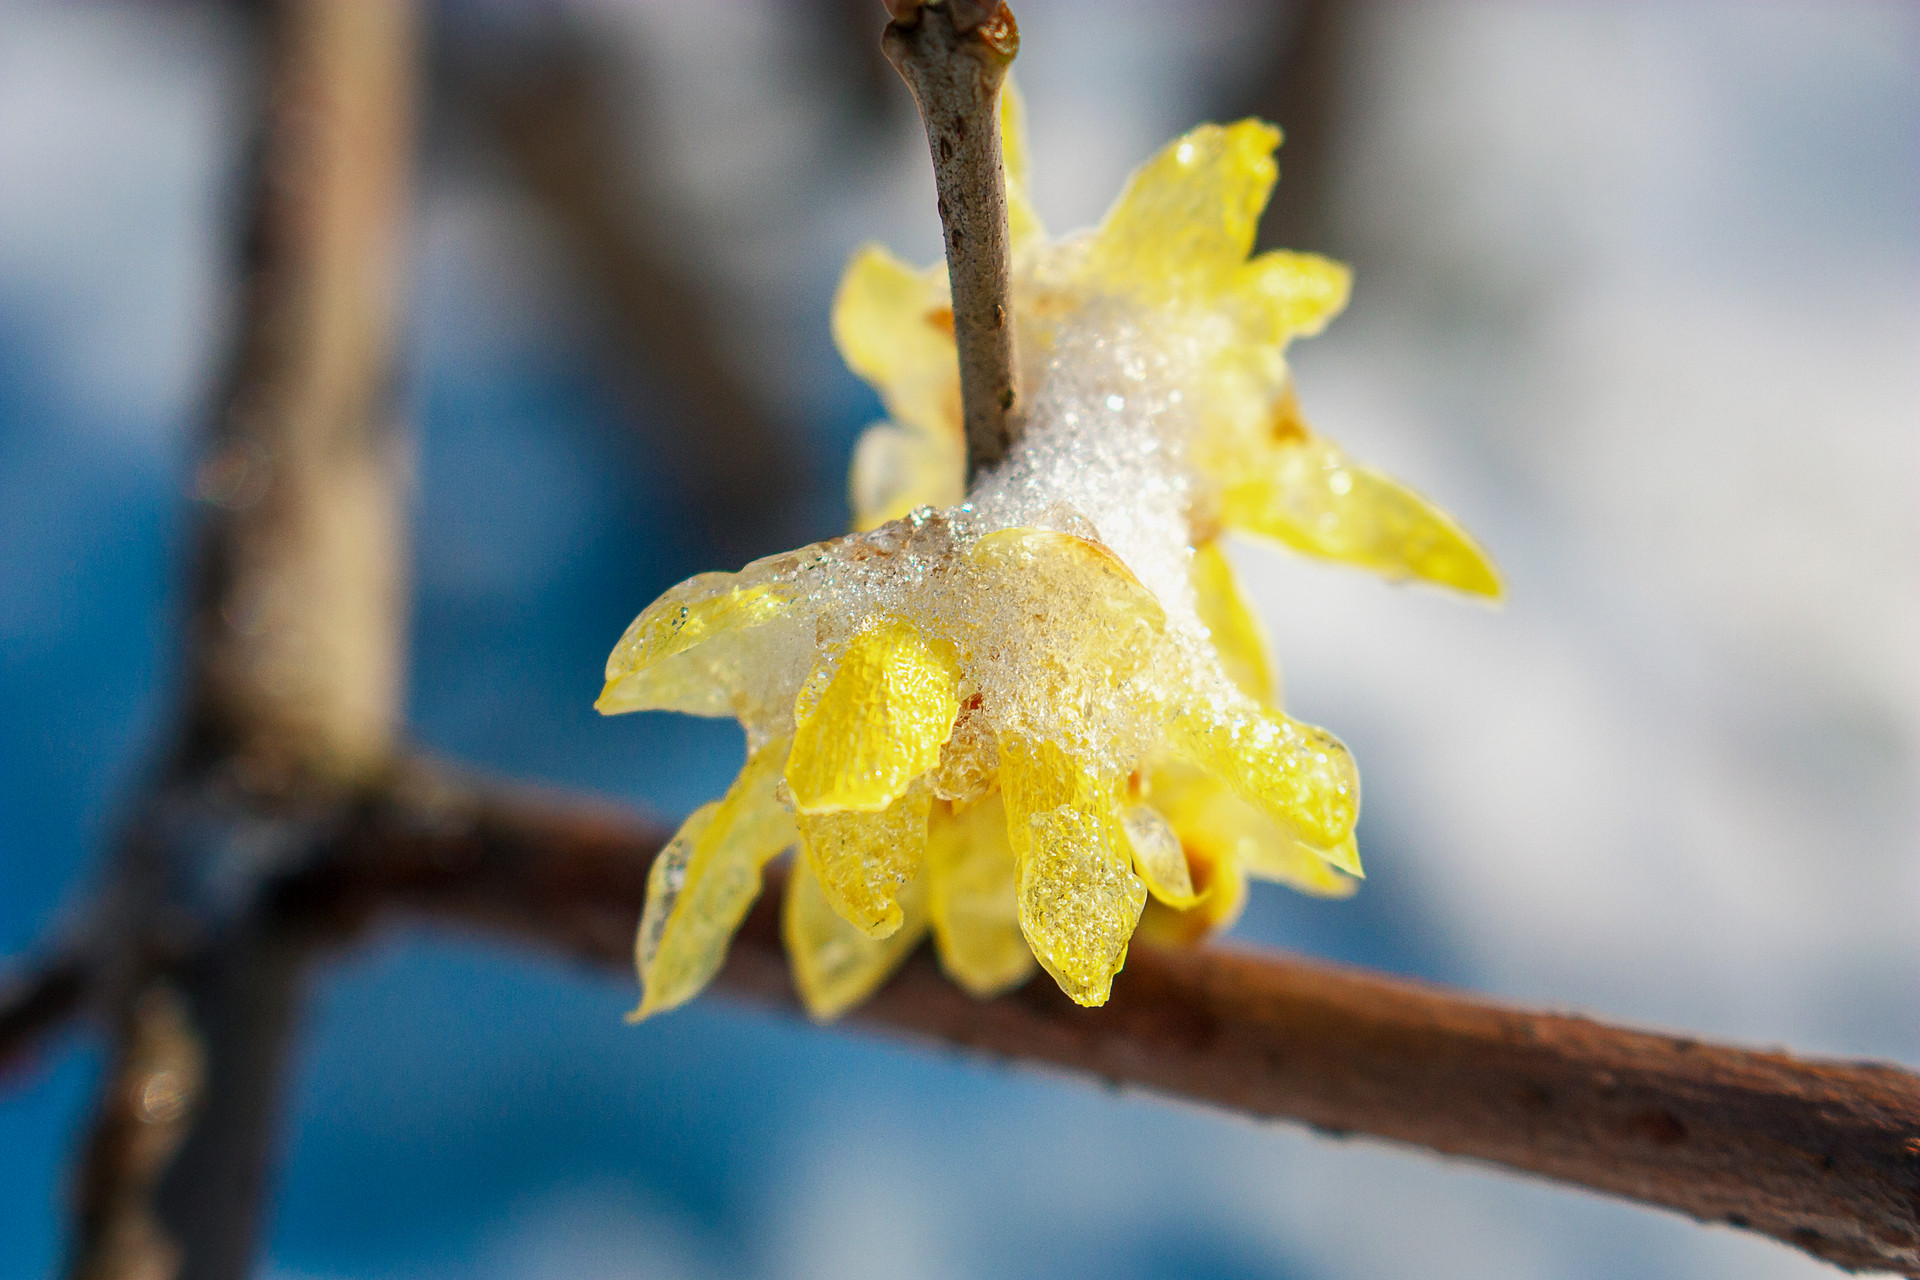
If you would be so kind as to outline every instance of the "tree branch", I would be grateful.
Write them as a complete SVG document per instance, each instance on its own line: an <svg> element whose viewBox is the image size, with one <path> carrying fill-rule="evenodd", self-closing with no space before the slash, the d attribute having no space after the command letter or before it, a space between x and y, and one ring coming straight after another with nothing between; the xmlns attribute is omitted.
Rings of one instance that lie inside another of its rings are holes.
<svg viewBox="0 0 1920 1280"><path fill-rule="evenodd" d="M1019 435L1008 216L998 118L999 92L1019 45L1012 10L996 0L929 0L925 3L889 6L898 14L886 27L882 47L911 90L923 116L933 161L951 288L968 462L968 479L1001 460Z"/></svg>
<svg viewBox="0 0 1920 1280"><path fill-rule="evenodd" d="M850 1020L858 1025L1126 1083L1250 1115L1299 1121L1336 1134L1363 1134L1521 1171L1764 1234L1839 1265L1920 1275L1920 1078L1898 1067L1801 1059L1608 1026L1585 1018L1516 1009L1410 981L1274 954L1227 948L1163 950L1136 942L1107 1007L1081 1010L1043 981L989 1003L968 997L923 952ZM334 857L281 887L275 898L302 928L347 934L384 913L439 918L506 935L627 974L650 861L669 833L605 806L510 790L417 766L392 791L372 797ZM797 1012L777 927L782 875L775 869L717 984L721 990Z"/></svg>
<svg viewBox="0 0 1920 1280"><path fill-rule="evenodd" d="M76 953L62 953L22 967L24 972L10 976L0 988L0 1083L5 1081L35 1053L42 1041L81 1011L90 993L90 972L84 957Z"/></svg>

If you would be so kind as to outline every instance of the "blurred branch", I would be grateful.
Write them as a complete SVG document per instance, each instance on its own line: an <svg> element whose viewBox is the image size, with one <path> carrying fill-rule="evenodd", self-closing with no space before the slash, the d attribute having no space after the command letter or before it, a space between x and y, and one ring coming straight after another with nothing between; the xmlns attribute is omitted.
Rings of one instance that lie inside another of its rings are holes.
<svg viewBox="0 0 1920 1280"><path fill-rule="evenodd" d="M33 1056L42 1042L82 1010L88 998L90 973L85 958L77 953L62 953L21 966L24 971L10 976L0 987L0 1083L6 1080Z"/></svg>
<svg viewBox="0 0 1920 1280"><path fill-rule="evenodd" d="M338 813L334 795L384 773L392 747L403 662L403 466L391 397L398 249L411 148L414 84L409 0L281 0L264 14L263 130L249 197L246 288L233 363L196 483L203 502L187 641L189 699L181 739L126 837L102 910L100 970L111 977L115 1047L81 1168L69 1274L89 1280L238 1280L252 1270L290 1030L298 1006L305 949L299 939L266 929L251 908L257 885L324 848Z"/></svg>

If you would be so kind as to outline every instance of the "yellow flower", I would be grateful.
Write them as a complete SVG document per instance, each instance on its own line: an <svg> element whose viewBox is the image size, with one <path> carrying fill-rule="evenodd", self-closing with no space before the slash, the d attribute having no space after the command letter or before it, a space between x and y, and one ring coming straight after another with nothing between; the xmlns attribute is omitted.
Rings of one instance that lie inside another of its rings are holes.
<svg viewBox="0 0 1920 1280"><path fill-rule="evenodd" d="M1192 941L1232 921L1252 876L1335 897L1351 892L1361 871L1353 837L1360 788L1349 754L1333 736L1278 712L1263 639L1217 544L1227 528L1267 536L1312 555L1492 597L1500 588L1487 559L1446 515L1313 433L1299 414L1283 351L1291 337L1317 332L1346 301L1346 269L1310 254L1248 254L1275 176L1276 129L1253 121L1194 129L1140 168L1096 230L1049 241L1028 201L1017 96L1003 95L1024 434L1007 460L966 489L956 360L944 267L914 270L873 246L854 255L834 304L834 334L847 363L878 390L891 418L862 437L850 479L857 533L677 585L637 617L610 656L600 711L665 710L736 717L747 731L750 759L725 797L694 812L654 866L636 950L644 1017L690 1000L714 975L771 859L797 843L782 922L798 989L815 1017L832 1017L869 995L929 931L946 972L983 997L1025 981L1036 962L1079 1004L1104 1003L1137 926L1159 941Z"/></svg>

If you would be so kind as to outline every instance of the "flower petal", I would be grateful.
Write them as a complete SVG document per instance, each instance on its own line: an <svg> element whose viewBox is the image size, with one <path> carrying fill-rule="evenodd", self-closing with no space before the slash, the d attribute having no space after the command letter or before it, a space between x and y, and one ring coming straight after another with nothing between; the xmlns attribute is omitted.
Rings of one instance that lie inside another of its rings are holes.
<svg viewBox="0 0 1920 1280"><path fill-rule="evenodd" d="M924 506L945 507L956 505L964 499L964 448L959 436L934 436L884 422L871 425L861 436L855 448L849 478L849 496L855 530L865 532Z"/></svg>
<svg viewBox="0 0 1920 1280"><path fill-rule="evenodd" d="M1232 289L1233 301L1240 313L1245 339L1263 344L1284 346L1291 338L1315 336L1345 308L1351 292L1351 272L1345 265L1315 254L1277 250L1259 255L1241 266L1235 274Z"/></svg>
<svg viewBox="0 0 1920 1280"><path fill-rule="evenodd" d="M1258 219L1279 173L1272 154L1280 139L1279 129L1254 119L1230 125L1203 125L1177 139L1135 172L1095 233L1086 268L1094 282L1124 289L1152 301L1209 298L1223 290L1246 260L1254 242Z"/></svg>
<svg viewBox="0 0 1920 1280"><path fill-rule="evenodd" d="M636 965L643 988L643 1000L633 1017L635 1021L678 1006L696 996L720 969L732 937L760 890L763 866L794 842L793 817L775 796L787 749L786 740L763 745L749 760L723 799L698 808L655 860L649 874L648 893L635 948Z"/></svg>
<svg viewBox="0 0 1920 1280"><path fill-rule="evenodd" d="M878 245L870 244L857 249L843 275L832 306L831 323L835 343L849 368L878 391L892 419L935 438L959 438L962 431L957 360L944 263L921 271L909 266Z"/></svg>
<svg viewBox="0 0 1920 1280"><path fill-rule="evenodd" d="M1222 518L1231 526L1272 537L1312 556L1362 567L1390 578L1416 578L1492 599L1501 596L1501 582L1484 552L1449 516L1417 494L1371 468L1353 463L1335 444L1311 435L1281 442L1241 473L1243 478L1227 486L1222 499Z"/></svg>
<svg viewBox="0 0 1920 1280"><path fill-rule="evenodd" d="M796 816L803 853L832 908L869 938L885 938L903 927L902 887L918 874L924 861L931 795L927 787L918 785L880 812L843 811Z"/></svg>
<svg viewBox="0 0 1920 1280"><path fill-rule="evenodd" d="M1136 804L1123 809L1121 817L1132 855L1132 865L1155 899L1177 909L1186 909L1198 902L1187 860L1178 835L1165 817L1150 805Z"/></svg>
<svg viewBox="0 0 1920 1280"><path fill-rule="evenodd" d="M997 792L957 813L946 803L934 805L927 846L929 905L942 968L960 985L975 995L985 999L1022 984L1034 970L1034 960L1019 923L1016 863L1008 838L1004 804Z"/></svg>
<svg viewBox="0 0 1920 1280"><path fill-rule="evenodd" d="M909 621L885 618L859 631L815 704L796 708L796 729L786 775L796 809L804 815L849 810L877 813L904 794L914 779L936 766L957 716L959 669L950 643L929 639Z"/></svg>
<svg viewBox="0 0 1920 1280"><path fill-rule="evenodd" d="M1003 164L1006 179L1011 249L1016 257L1041 244L1045 238L1045 229L1031 203L1029 192L1029 150L1025 121L1026 111L1023 99L1010 73L1002 86L999 109Z"/></svg>
<svg viewBox="0 0 1920 1280"><path fill-rule="evenodd" d="M903 915L901 927L883 939L872 938L843 919L831 905L808 860L796 859L790 872L782 913L782 932L796 988L808 1015L817 1022L828 1022L868 998L904 961L928 929L925 877L906 882L898 896Z"/></svg>
<svg viewBox="0 0 1920 1280"><path fill-rule="evenodd" d="M1071 999L1087 1007L1105 1003L1113 977L1124 964L1127 946L1148 894L1131 867L1131 850L1115 809L1113 786L1091 775L1053 744L1005 734L999 743L1009 842L1017 855L1019 922L1036 958Z"/></svg>
<svg viewBox="0 0 1920 1280"><path fill-rule="evenodd" d="M1190 569L1200 621L1206 626L1226 674L1240 690L1258 702L1272 705L1276 700L1276 684L1268 661L1269 647L1264 628L1239 591L1231 565L1216 540L1196 547Z"/></svg>
<svg viewBox="0 0 1920 1280"><path fill-rule="evenodd" d="M752 659L756 630L784 615L795 594L773 583L748 581L748 570L740 574L704 573L677 585L648 606L630 625L608 658L605 688L594 706L604 715L643 710L667 710L703 716L735 715L733 698Z"/></svg>
<svg viewBox="0 0 1920 1280"><path fill-rule="evenodd" d="M1345 844L1357 820L1360 796L1358 776L1347 748L1328 732L1247 701L1236 707L1200 706L1174 716L1169 725L1170 745L1181 755L1220 779L1302 842L1315 849L1335 850Z"/></svg>
<svg viewBox="0 0 1920 1280"><path fill-rule="evenodd" d="M1173 826L1194 865L1231 862L1252 877L1278 882L1313 896L1345 898L1357 889L1361 869L1353 841L1323 853L1301 843L1264 813L1241 798L1228 785L1191 764L1169 759L1158 761L1149 774L1148 798Z"/></svg>

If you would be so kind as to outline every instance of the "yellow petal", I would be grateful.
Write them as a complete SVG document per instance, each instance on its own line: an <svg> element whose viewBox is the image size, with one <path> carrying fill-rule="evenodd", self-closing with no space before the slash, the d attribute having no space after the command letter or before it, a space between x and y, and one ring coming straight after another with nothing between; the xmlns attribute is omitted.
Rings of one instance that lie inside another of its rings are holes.
<svg viewBox="0 0 1920 1280"><path fill-rule="evenodd" d="M653 863L634 955L644 993L634 1021L678 1006L695 997L719 971L733 935L760 891L763 866L792 843L796 834L792 817L775 795L788 744L781 739L763 747L751 757L723 799L697 809Z"/></svg>
<svg viewBox="0 0 1920 1280"><path fill-rule="evenodd" d="M900 619L881 619L858 632L828 684L811 707L806 706L811 691L804 690L786 775L796 809L804 815L847 810L878 812L901 796L916 777L935 767L958 714L958 665L949 643L928 639L915 625Z"/></svg>
<svg viewBox="0 0 1920 1280"><path fill-rule="evenodd" d="M1394 579L1417 578L1479 596L1499 598L1501 583L1486 555L1450 517L1417 494L1371 468L1353 463L1337 446L1314 435L1280 443L1250 464L1239 481L1228 485L1223 496L1222 517L1231 526L1274 538L1310 555L1360 567Z"/></svg>
<svg viewBox="0 0 1920 1280"><path fill-rule="evenodd" d="M1045 240L1045 230L1031 203L1029 192L1029 153L1024 100L1010 73L1002 86L999 110L1003 164L1006 178L1011 248L1016 257Z"/></svg>
<svg viewBox="0 0 1920 1280"><path fill-rule="evenodd" d="M1176 714L1169 723L1169 741L1176 752L1220 779L1305 844L1315 849L1337 850L1346 844L1357 818L1360 796L1358 775L1347 749L1332 734L1247 701L1231 708L1201 707Z"/></svg>
<svg viewBox="0 0 1920 1280"><path fill-rule="evenodd" d="M955 814L947 803L934 804L927 845L927 876L930 911L942 968L963 988L983 999L1022 984L1034 970L1034 960L1019 926L1016 863L1008 838L1003 800L997 792Z"/></svg>
<svg viewBox="0 0 1920 1280"><path fill-rule="evenodd" d="M1207 627L1226 674L1246 695L1268 705L1276 701L1275 683L1268 661L1269 645L1262 625L1239 591L1231 565L1217 542L1210 542L1195 548L1190 570L1200 622Z"/></svg>
<svg viewBox="0 0 1920 1280"><path fill-rule="evenodd" d="M1203 125L1178 139L1134 172L1094 236L1086 269L1092 281L1158 301L1209 298L1227 288L1253 246L1257 225L1278 173L1272 154L1281 136L1276 128L1253 119L1230 125Z"/></svg>
<svg viewBox="0 0 1920 1280"><path fill-rule="evenodd" d="M1318 255L1285 251L1271 251L1247 262L1236 271L1231 293L1241 316L1244 337L1253 342L1283 345L1292 338L1317 335L1346 306L1351 290L1351 272L1345 265Z"/></svg>
<svg viewBox="0 0 1920 1280"><path fill-rule="evenodd" d="M942 508L959 504L964 498L964 446L959 436L936 436L882 422L868 427L855 447L849 480L849 496L856 531L865 532L927 505Z"/></svg>
<svg viewBox="0 0 1920 1280"><path fill-rule="evenodd" d="M1147 901L1135 937L1162 946L1192 946L1230 927L1243 911L1247 895L1246 877L1237 863L1231 860L1212 862L1189 849L1189 863L1194 875L1199 900L1191 907L1176 908L1154 899Z"/></svg>
<svg viewBox="0 0 1920 1280"><path fill-rule="evenodd" d="M1241 799L1228 785L1190 764L1171 759L1157 761L1150 773L1147 796L1172 825L1195 868L1229 863L1256 878L1274 881L1315 896L1344 898L1356 891L1361 873L1357 850L1351 840L1324 853L1301 843L1259 809Z"/></svg>
<svg viewBox="0 0 1920 1280"><path fill-rule="evenodd" d="M1186 857L1178 835L1165 817L1150 805L1136 804L1122 809L1122 823L1131 850L1133 867L1155 899L1178 909L1190 907L1198 901Z"/></svg>
<svg viewBox="0 0 1920 1280"><path fill-rule="evenodd" d="M1030 817L1030 853L1020 861L1018 890L1021 926L1038 960L1071 999L1087 1007L1106 1003L1113 978L1124 965L1128 944L1147 897L1146 889L1130 868L1125 836L1110 807L1081 810L1065 805Z"/></svg>
<svg viewBox="0 0 1920 1280"><path fill-rule="evenodd" d="M1008 839L1016 855L1019 921L1035 956L1068 996L1082 1005L1099 1005L1107 1000L1112 978L1124 964L1127 945L1146 899L1146 888L1131 869L1131 849L1115 808L1113 784L1095 776L1054 744L1004 734L999 742Z"/></svg>
<svg viewBox="0 0 1920 1280"><path fill-rule="evenodd" d="M848 367L878 392L892 419L935 438L960 438L961 428L957 359L944 264L919 272L877 245L869 244L857 250L848 264L833 302L831 324L835 342Z"/></svg>
<svg viewBox="0 0 1920 1280"><path fill-rule="evenodd" d="M782 931L796 988L809 1016L820 1023L832 1020L870 996L901 965L928 929L925 877L908 882L898 895L904 918L901 927L884 939L871 938L842 918L830 904L808 861L797 858L790 872L782 914Z"/></svg>
<svg viewBox="0 0 1920 1280"><path fill-rule="evenodd" d="M801 847L829 903L840 916L870 938L885 938L903 926L902 888L920 872L925 853L930 802L930 790L919 785L878 813L852 811L796 815Z"/></svg>
<svg viewBox="0 0 1920 1280"><path fill-rule="evenodd" d="M704 716L734 715L733 698L752 662L758 629L783 615L793 597L774 583L743 581L744 574L705 573L688 580L667 591L634 620L607 660L605 688L594 706L604 715L644 710L668 710Z"/></svg>

